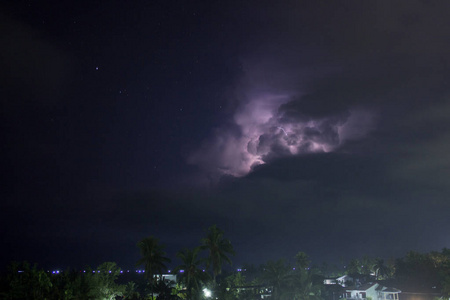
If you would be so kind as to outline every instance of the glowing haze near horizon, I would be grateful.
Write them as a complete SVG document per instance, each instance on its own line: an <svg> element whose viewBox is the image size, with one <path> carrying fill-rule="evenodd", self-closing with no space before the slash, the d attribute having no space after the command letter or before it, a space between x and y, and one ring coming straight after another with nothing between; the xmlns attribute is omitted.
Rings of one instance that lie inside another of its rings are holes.
<svg viewBox="0 0 450 300"><path fill-rule="evenodd" d="M348 107L339 111L328 112L326 107L323 112L311 111L311 107L315 107L314 98L308 93L302 92L301 88L292 87L292 82L297 82L299 86L302 79L301 72L296 73L284 66L277 66L275 72L273 67L257 66L252 70L245 70L246 75L237 89L242 97L228 122L212 130L210 137L203 142L188 158L188 163L196 165L210 177L216 177L222 175L229 175L237 177L246 176L255 166L267 163L276 158L312 153L337 151L346 141L364 138L374 126L374 120L375 114L366 108L358 107ZM256 77L255 72L259 73Z"/></svg>

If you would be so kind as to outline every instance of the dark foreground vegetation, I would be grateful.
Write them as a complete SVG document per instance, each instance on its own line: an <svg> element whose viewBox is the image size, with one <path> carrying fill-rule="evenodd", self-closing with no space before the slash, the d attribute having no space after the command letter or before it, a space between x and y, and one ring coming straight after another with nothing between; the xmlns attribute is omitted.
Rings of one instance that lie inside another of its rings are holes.
<svg viewBox="0 0 450 300"><path fill-rule="evenodd" d="M115 262L106 262L93 269L88 267L82 270L67 270L60 272L50 272L25 262L9 264L7 272L1 276L0 299L174 299L261 299L267 297L272 300L291 299L317 300L322 299L337 300L341 297L338 286L324 286L324 279L337 277L347 274L370 277L374 281L380 282L406 290L431 294L435 298L450 299L450 250L445 248L440 252L436 251L424 254L411 251L403 258L386 260L366 256L352 259L347 265L314 265L304 252L298 252L296 256L289 261L282 259L267 262L259 267L251 266L232 272L225 272L222 268L224 264L230 264L234 252L231 242L224 237L224 232L215 226L211 226L197 248L180 250L177 254L179 265L171 272L177 275L177 282L171 281L161 275L167 273L167 264L171 261L166 256L163 245L154 237L145 238L137 244L141 252L141 258L136 264L146 269L144 274L130 273L120 269Z"/></svg>

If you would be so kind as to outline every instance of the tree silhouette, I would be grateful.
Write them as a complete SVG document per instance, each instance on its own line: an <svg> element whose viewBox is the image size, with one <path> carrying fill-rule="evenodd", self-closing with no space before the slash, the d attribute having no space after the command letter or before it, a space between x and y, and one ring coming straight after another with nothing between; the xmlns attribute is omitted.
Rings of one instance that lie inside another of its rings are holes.
<svg viewBox="0 0 450 300"><path fill-rule="evenodd" d="M216 276L222 273L222 266L225 262L231 264L232 263L230 259L227 255L228 254L234 255L235 253L231 244L231 242L223 237L224 232L215 225L208 228L206 237L202 239L202 243L201 250L208 250L207 264L207 268L212 267L213 281L216 282Z"/></svg>
<svg viewBox="0 0 450 300"><path fill-rule="evenodd" d="M347 270L348 274L360 274L362 273L361 266L361 262L356 258L355 258L351 260L347 266Z"/></svg>
<svg viewBox="0 0 450 300"><path fill-rule="evenodd" d="M37 268L37 263L32 266L27 262L25 261L20 263L12 262L8 267L8 271L7 280L8 284L4 291L0 295L1 296L7 299L43 299L48 297L50 290L53 286L51 280L43 270Z"/></svg>
<svg viewBox="0 0 450 300"><path fill-rule="evenodd" d="M288 286L284 295L286 299L303 300L317 300L321 299L321 285L314 284L312 279L311 274L304 270L295 270L292 275L288 279Z"/></svg>
<svg viewBox="0 0 450 300"><path fill-rule="evenodd" d="M140 294L138 291L138 289L136 283L132 281L128 281L126 285L124 291L124 295L125 299L131 300L136 299L140 299Z"/></svg>
<svg viewBox="0 0 450 300"><path fill-rule="evenodd" d="M137 245L140 250L142 258L137 261L137 266L143 265L145 269L145 273L150 283L152 298L153 300L154 292L154 288L156 281L155 275L163 273L163 270L167 269L165 263L170 262L169 258L165 257L166 254L163 250L164 246L159 244L159 240L152 236L140 240Z"/></svg>
<svg viewBox="0 0 450 300"><path fill-rule="evenodd" d="M288 284L291 279L292 273L292 269L287 265L283 259L280 259L276 261L270 261L266 263L263 267L263 271L261 279L264 283L272 287L272 296L274 300L282 299L283 294L287 291Z"/></svg>
<svg viewBox="0 0 450 300"><path fill-rule="evenodd" d="M380 258L376 258L378 259L375 259L375 264L374 262L373 269L375 273L376 279L377 280L378 280L380 276L385 276L388 272L388 267L384 264L384 260Z"/></svg>
<svg viewBox="0 0 450 300"><path fill-rule="evenodd" d="M309 265L310 264L310 260L308 256L305 252L301 252L300 250L295 256L296 264L298 268L306 269Z"/></svg>
<svg viewBox="0 0 450 300"><path fill-rule="evenodd" d="M200 249L201 248L197 247L192 250L188 249L183 249L182 251L178 252L176 256L182 261L182 264L178 266L175 270L178 272L182 271L183 272L178 274L178 278L179 282L183 284L186 288L187 292L187 298L193 300L198 299L201 291L202 284L204 284L209 278L208 274L204 272L202 268L200 268L201 260L198 256Z"/></svg>
<svg viewBox="0 0 450 300"><path fill-rule="evenodd" d="M176 283L173 281L159 280L155 287L155 289L158 294L159 295L155 298L158 300L176 300L181 298L177 295L173 293L173 289L172 286Z"/></svg>

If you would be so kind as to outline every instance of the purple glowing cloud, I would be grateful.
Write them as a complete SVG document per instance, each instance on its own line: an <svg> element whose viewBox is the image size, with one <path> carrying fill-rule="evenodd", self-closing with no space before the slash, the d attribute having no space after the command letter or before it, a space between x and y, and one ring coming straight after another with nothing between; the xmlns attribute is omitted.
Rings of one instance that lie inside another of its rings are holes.
<svg viewBox="0 0 450 300"><path fill-rule="evenodd" d="M262 89L252 85L246 91L247 99L238 106L230 123L214 130L212 137L204 142L198 149L189 156L188 163L196 165L209 174L224 175L231 175L237 177L243 176L250 172L254 166L267 163L276 158L309 153L334 151L344 144L346 140L363 138L373 127L373 114L364 109L348 108L328 111L315 103L308 96L296 91L290 92L282 92L283 87L271 87Z"/></svg>

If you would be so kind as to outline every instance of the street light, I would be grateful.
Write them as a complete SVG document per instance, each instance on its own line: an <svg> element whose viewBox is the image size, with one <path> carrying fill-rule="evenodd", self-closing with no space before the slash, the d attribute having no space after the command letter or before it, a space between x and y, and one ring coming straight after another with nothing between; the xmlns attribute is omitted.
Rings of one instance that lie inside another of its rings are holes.
<svg viewBox="0 0 450 300"><path fill-rule="evenodd" d="M212 294L210 290L206 288L203 289L204 295L206 298L210 298L212 295Z"/></svg>

